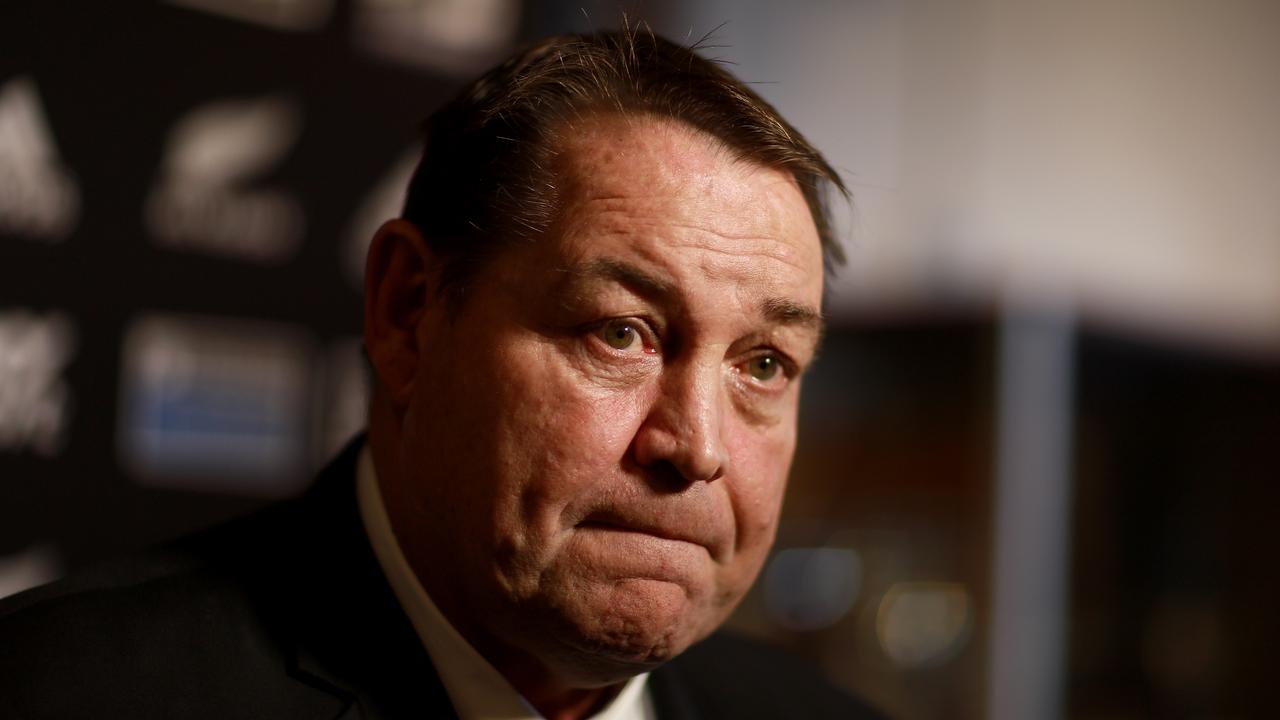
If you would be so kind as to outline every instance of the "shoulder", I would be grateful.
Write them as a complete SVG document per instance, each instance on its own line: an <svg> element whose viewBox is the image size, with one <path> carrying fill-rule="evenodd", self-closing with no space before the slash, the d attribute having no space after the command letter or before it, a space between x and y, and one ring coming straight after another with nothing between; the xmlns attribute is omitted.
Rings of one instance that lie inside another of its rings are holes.
<svg viewBox="0 0 1280 720"><path fill-rule="evenodd" d="M311 717L336 715L352 697L316 674L314 651L326 651L341 661L360 654L349 649L384 626L396 623L378 570L365 541L355 505L353 475L360 441L355 441L323 472L305 495L161 548L114 561L62 581L0 600L0 717ZM377 635L379 648L390 646Z"/></svg>
<svg viewBox="0 0 1280 720"><path fill-rule="evenodd" d="M351 479L359 444L354 442L320 476L304 496L272 505L255 513L188 536L165 546L114 559L74 573L71 577L0 600L0 634L41 623L46 619L62 621L77 613L136 616L140 623L158 623L168 616L162 609L171 607L198 617L208 615L208 603L221 604L226 611L236 607L236 598L263 594L264 589L275 589L300 571L299 559L313 559L312 565L322 565L324 561L315 559L316 551L333 552L336 545L350 544L351 526L358 526Z"/></svg>
<svg viewBox="0 0 1280 720"><path fill-rule="evenodd" d="M693 647L652 674L651 681L656 703L671 711L661 715L682 716L761 718L804 717L809 718L840 718L848 720L880 718L884 716L853 696L831 684L816 667L801 659L761 643L721 631Z"/></svg>
<svg viewBox="0 0 1280 720"><path fill-rule="evenodd" d="M108 714L141 717L189 715L188 711L221 708L231 717L244 712L246 698L288 695L279 668L283 667L268 608L252 576L265 573L265 564L251 561L243 546L265 536L266 515L173 546L113 561L77 574L68 579L0 600L0 717L83 717L109 707Z"/></svg>
<svg viewBox="0 0 1280 720"><path fill-rule="evenodd" d="M253 572L254 565L268 562L275 549L270 537L285 530L278 523L287 516L287 505L280 505L185 538L169 545L113 559L76 572L68 578L0 599L0 630L24 626L46 616L61 616L72 611L94 612L100 608L105 611L144 615L158 606L181 600L183 605L217 587L225 591L235 588L244 578L236 576Z"/></svg>

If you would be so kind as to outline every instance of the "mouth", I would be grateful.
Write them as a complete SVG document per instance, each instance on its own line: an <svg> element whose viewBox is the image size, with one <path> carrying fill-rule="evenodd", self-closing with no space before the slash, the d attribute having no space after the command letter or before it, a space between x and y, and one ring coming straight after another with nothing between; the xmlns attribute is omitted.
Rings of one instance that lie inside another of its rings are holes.
<svg viewBox="0 0 1280 720"><path fill-rule="evenodd" d="M596 513L587 517L576 526L580 529L594 531L631 533L649 536L664 540L687 543L706 547L706 543L676 529L653 524L625 520L610 514L602 513Z"/></svg>

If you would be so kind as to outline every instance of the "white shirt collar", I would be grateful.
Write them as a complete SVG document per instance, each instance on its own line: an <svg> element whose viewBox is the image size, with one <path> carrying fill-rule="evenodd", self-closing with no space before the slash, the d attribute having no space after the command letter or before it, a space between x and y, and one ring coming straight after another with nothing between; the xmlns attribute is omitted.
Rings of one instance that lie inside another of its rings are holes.
<svg viewBox="0 0 1280 720"><path fill-rule="evenodd" d="M357 499L364 528L380 565L400 604L410 619L429 655L461 720L534 720L541 717L513 686L464 639L435 606L406 560L395 537L379 489L368 443L362 448L357 465ZM630 679L619 694L604 708L594 716L592 720L653 720L655 715L646 687L648 673Z"/></svg>

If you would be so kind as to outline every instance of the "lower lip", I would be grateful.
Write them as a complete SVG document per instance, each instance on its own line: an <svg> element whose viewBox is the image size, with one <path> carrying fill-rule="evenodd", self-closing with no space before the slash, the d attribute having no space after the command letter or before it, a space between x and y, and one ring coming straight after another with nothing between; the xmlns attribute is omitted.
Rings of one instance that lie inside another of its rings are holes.
<svg viewBox="0 0 1280 720"><path fill-rule="evenodd" d="M576 528L575 538L571 545L577 569L614 582L622 578L659 580L685 586L698 583L707 571L709 554L704 546L681 540L675 540L630 528L600 523L583 523Z"/></svg>
<svg viewBox="0 0 1280 720"><path fill-rule="evenodd" d="M632 534L673 542L691 542L657 534L640 529L606 522L590 521L581 523L577 526L579 530L584 530L590 532L603 532Z"/></svg>

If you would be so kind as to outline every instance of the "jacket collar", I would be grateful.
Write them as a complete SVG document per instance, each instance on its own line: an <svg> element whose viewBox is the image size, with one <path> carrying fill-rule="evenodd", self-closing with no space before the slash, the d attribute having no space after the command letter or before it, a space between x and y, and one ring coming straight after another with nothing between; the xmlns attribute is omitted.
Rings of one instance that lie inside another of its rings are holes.
<svg viewBox="0 0 1280 720"><path fill-rule="evenodd" d="M282 544L286 549L277 586L281 597L292 599L278 610L285 613L292 649L290 672L297 680L352 701L353 717L378 718L406 716L456 718L452 704L415 631L389 587L366 536L359 515L355 492L356 459L364 441L363 435L352 442L319 476L307 494L282 508L288 533Z"/></svg>

